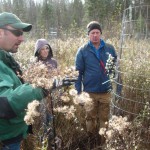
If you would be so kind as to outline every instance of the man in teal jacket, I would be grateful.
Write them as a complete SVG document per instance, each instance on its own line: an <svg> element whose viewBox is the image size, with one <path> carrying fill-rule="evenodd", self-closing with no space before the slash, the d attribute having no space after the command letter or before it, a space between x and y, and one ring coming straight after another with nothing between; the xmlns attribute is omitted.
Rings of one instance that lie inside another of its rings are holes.
<svg viewBox="0 0 150 150"><path fill-rule="evenodd" d="M30 84L24 83L23 82L18 76L18 74L22 74L18 64L10 54L10 52L12 53L16 53L18 48L20 44L24 41L23 32L27 32L31 30L32 26L33 25L29 24L23 22L15 15L11 13L5 12L4 12L0 14L0 142L2 146L2 150L7 150L5 149L14 150L20 150L20 146L21 140L27 136L29 127L24 121L25 111L27 108L28 103L32 102L33 100L37 100L41 101L44 96L44 93L42 88L33 88Z"/></svg>

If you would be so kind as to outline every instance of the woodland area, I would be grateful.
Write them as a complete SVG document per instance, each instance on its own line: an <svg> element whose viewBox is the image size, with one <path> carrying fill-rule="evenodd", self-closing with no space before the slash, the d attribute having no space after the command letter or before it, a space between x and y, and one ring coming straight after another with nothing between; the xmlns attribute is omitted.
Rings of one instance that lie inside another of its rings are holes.
<svg viewBox="0 0 150 150"><path fill-rule="evenodd" d="M80 31L85 31L86 24L91 20L95 20L99 21L102 25L103 30L104 29L109 29L109 31L112 26L117 26L121 24L123 10L131 5L132 6L150 4L150 0L93 0L40 0L0 0L0 12L6 11L15 13L16 15L24 21L28 22L32 24L33 24L33 29L29 36L32 38L36 38L43 37L47 38L52 37L58 37L65 38L61 36L64 35L70 35L69 32L73 36L79 35Z"/></svg>

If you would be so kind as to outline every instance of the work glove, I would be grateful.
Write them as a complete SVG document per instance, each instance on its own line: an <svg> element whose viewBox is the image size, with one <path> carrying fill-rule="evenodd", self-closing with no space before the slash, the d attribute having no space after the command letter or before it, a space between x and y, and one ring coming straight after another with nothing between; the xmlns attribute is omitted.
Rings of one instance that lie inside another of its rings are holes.
<svg viewBox="0 0 150 150"><path fill-rule="evenodd" d="M74 84L77 80L76 78L71 78L67 77L63 79L55 79L53 83L53 89L58 88L60 88L66 86L70 86Z"/></svg>
<svg viewBox="0 0 150 150"><path fill-rule="evenodd" d="M76 78L70 78L66 77L68 78L63 79L62 84L64 86L69 86L74 84L77 80Z"/></svg>

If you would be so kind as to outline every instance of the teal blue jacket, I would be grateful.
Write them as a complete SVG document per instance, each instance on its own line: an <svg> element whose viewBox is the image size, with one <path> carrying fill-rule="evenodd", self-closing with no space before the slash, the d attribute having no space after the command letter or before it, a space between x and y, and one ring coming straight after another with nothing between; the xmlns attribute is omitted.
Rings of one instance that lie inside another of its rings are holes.
<svg viewBox="0 0 150 150"><path fill-rule="evenodd" d="M22 83L18 76L17 77L17 72L20 72L19 67L17 63L11 55L7 52L0 49L0 141L1 141L13 138L19 135L21 135L24 137L26 137L28 131L28 127L24 121L24 117L26 113L24 109L27 109L27 105L34 100L42 100L43 96L42 88L33 88L30 84L26 83Z"/></svg>
<svg viewBox="0 0 150 150"><path fill-rule="evenodd" d="M105 43L101 38L101 44L99 50L96 50L90 41L78 49L76 56L75 62L76 68L79 72L79 75L75 85L76 90L80 93L83 91L87 92L100 93L105 93L109 91L112 87L110 82L106 82L110 80L105 68L109 55L110 53L114 58L114 62L116 62L117 56L116 52L113 46L109 44Z"/></svg>

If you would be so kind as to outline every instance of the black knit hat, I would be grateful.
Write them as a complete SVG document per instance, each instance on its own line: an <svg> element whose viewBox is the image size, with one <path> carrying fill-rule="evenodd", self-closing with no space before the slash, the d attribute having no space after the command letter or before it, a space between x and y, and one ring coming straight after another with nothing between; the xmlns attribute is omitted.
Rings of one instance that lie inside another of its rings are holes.
<svg viewBox="0 0 150 150"><path fill-rule="evenodd" d="M100 30L100 31L102 35L102 30L100 25L99 22L95 21L92 21L87 25L88 35L90 31L94 29L96 29Z"/></svg>

